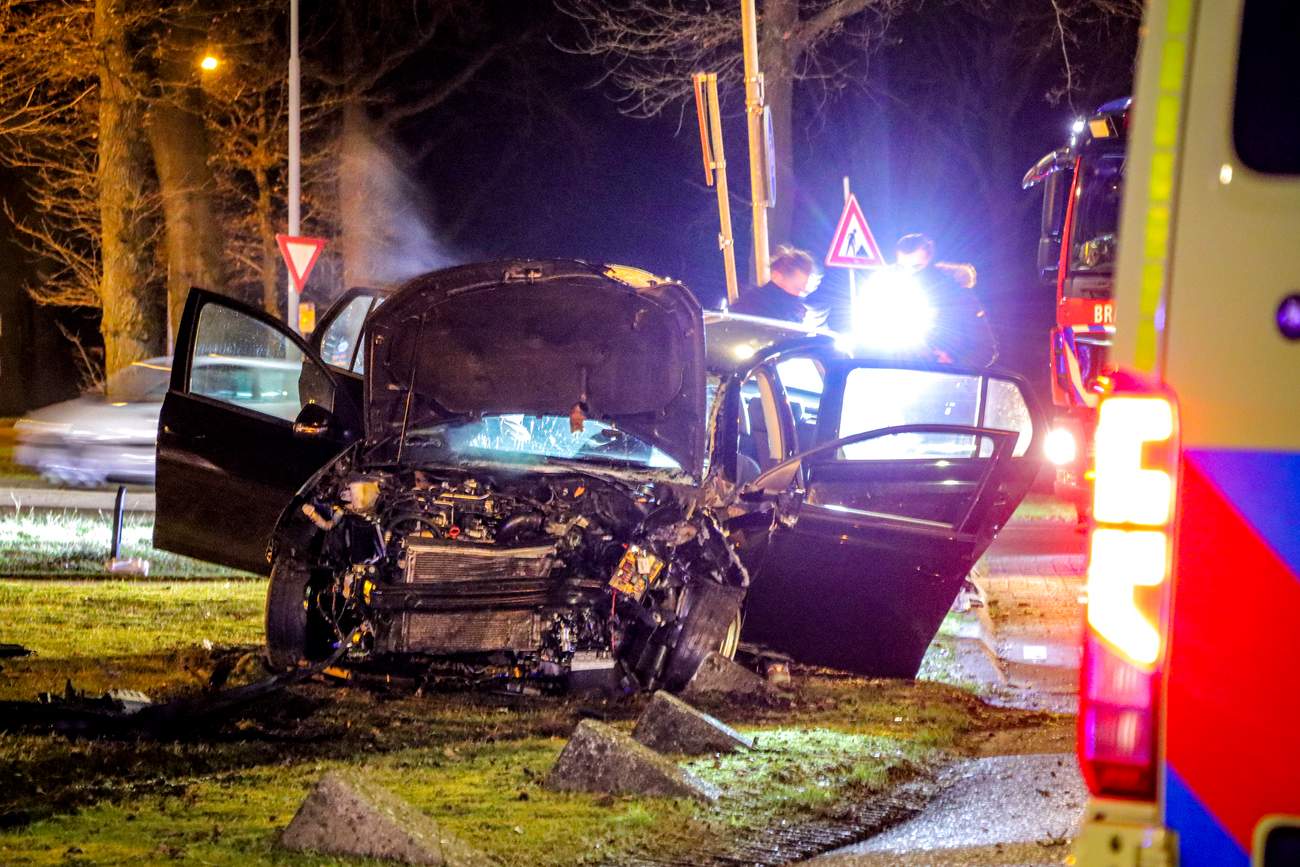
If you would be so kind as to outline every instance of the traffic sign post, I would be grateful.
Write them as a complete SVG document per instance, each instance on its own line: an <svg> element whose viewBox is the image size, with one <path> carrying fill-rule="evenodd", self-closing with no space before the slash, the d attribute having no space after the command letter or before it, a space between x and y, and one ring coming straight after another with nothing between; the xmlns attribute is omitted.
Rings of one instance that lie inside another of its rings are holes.
<svg viewBox="0 0 1300 867"><path fill-rule="evenodd" d="M326 243L326 239L276 234L276 240L286 265L290 280L289 296L286 313L286 320L297 330L301 331L298 319L297 300Z"/></svg>
<svg viewBox="0 0 1300 867"><path fill-rule="evenodd" d="M855 196L851 193L849 179L846 175L843 179L845 205L825 261L827 266L848 268L850 285L850 322L858 322L858 288L856 278L857 269L884 267L886 263Z"/></svg>

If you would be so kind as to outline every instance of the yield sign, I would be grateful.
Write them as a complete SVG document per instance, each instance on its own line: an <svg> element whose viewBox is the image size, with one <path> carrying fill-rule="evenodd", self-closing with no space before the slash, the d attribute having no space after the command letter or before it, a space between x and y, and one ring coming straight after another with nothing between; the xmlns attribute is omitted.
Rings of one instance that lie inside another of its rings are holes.
<svg viewBox="0 0 1300 867"><path fill-rule="evenodd" d="M301 291L322 250L326 243L325 239L309 237L299 237L277 234L276 240L286 264L289 275L297 291Z"/></svg>
<svg viewBox="0 0 1300 867"><path fill-rule="evenodd" d="M847 200L830 249L825 261L828 266L851 268L869 268L882 267L886 264L875 239L870 230L855 196L850 195Z"/></svg>

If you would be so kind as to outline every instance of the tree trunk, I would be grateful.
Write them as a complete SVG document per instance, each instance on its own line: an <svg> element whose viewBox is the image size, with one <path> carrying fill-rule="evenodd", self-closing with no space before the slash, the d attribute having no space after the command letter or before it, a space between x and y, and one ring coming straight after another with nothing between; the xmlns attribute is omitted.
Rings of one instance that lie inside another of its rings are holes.
<svg viewBox="0 0 1300 867"><path fill-rule="evenodd" d="M256 172L258 190L257 213L258 230L260 245L262 305L267 312L278 317L285 316L281 310L281 294L278 278L281 260L275 239L275 218L270 175L266 167L259 167Z"/></svg>
<svg viewBox="0 0 1300 867"><path fill-rule="evenodd" d="M793 138L792 119L794 78L799 48L789 36L798 22L798 0L767 0L763 3L760 35L759 58L764 77L766 102L772 114L776 176L776 203L769 211L769 237L772 250L779 244L790 243L795 199L797 193L793 162Z"/></svg>
<svg viewBox="0 0 1300 867"><path fill-rule="evenodd" d="M214 214L213 200L215 183L209 163L210 150L205 126L197 108L198 97L192 88L180 88L156 101L149 111L148 132L161 191L164 215L169 337L176 334L189 290L194 286L219 291L224 289L223 234Z"/></svg>
<svg viewBox="0 0 1300 867"><path fill-rule="evenodd" d="M95 0L94 34L99 56L99 122L97 175L101 226L101 330L105 346L105 371L108 375L136 360L158 354L164 342L156 315L158 307L149 296L153 286L150 227L143 204L151 181L142 105L127 83L130 61L122 0Z"/></svg>

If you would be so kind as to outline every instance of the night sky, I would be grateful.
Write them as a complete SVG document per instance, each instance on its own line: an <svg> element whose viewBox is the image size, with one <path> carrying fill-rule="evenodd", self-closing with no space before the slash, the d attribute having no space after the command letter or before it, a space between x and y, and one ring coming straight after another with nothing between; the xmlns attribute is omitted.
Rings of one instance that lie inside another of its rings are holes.
<svg viewBox="0 0 1300 867"><path fill-rule="evenodd" d="M397 140L438 247L435 260L447 264L503 256L571 257L632 265L685 281L708 307L725 297L715 194L705 186L693 106L650 121L622 116L608 88L597 84L602 62L555 50L573 36L572 26L546 4L508 5L499 20L483 22L477 38L491 40L503 29L534 32L524 46L485 68L475 81L434 112L399 127ZM980 39L970 24L953 18L951 3L934 3L890 28L885 46L871 57L871 78L825 99L809 86L796 90L795 167L800 187L776 193L796 200L795 227L791 241L823 259L842 205L841 177L848 175L879 243L888 255L898 235L921 230L937 238L940 259L973 263L980 271L978 289L1002 338L1004 362L1045 386L1047 334L1052 322L1053 290L1036 281L1037 195L1020 191L1020 175L1043 153L1063 143L1074 112L1065 101L1050 96L1060 71L1047 64L1030 93L1004 101L996 91L975 94L987 109L971 114L969 100L954 99L953 84L926 75L927 54L942 40ZM1074 102L1078 112L1128 91L1134 26L1123 22L1101 41L1109 53L1093 52ZM723 92L733 220L742 285L749 268L746 141L738 98ZM414 81L460 64L468 52L437 43L408 77ZM845 272L830 268L817 295L828 301L844 294ZM931 125L951 106L953 137L945 141ZM5 267L10 295L22 264L11 258ZM953 146L954 140L979 156L975 163Z"/></svg>

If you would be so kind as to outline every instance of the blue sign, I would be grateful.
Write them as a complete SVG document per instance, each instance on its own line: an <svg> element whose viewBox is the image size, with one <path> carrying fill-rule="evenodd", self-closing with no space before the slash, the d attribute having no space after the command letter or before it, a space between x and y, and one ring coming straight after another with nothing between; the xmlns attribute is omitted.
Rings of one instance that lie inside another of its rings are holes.
<svg viewBox="0 0 1300 867"><path fill-rule="evenodd" d="M1279 329L1283 336L1289 340L1300 340L1300 293L1286 296L1280 304L1276 313L1276 321Z"/></svg>

